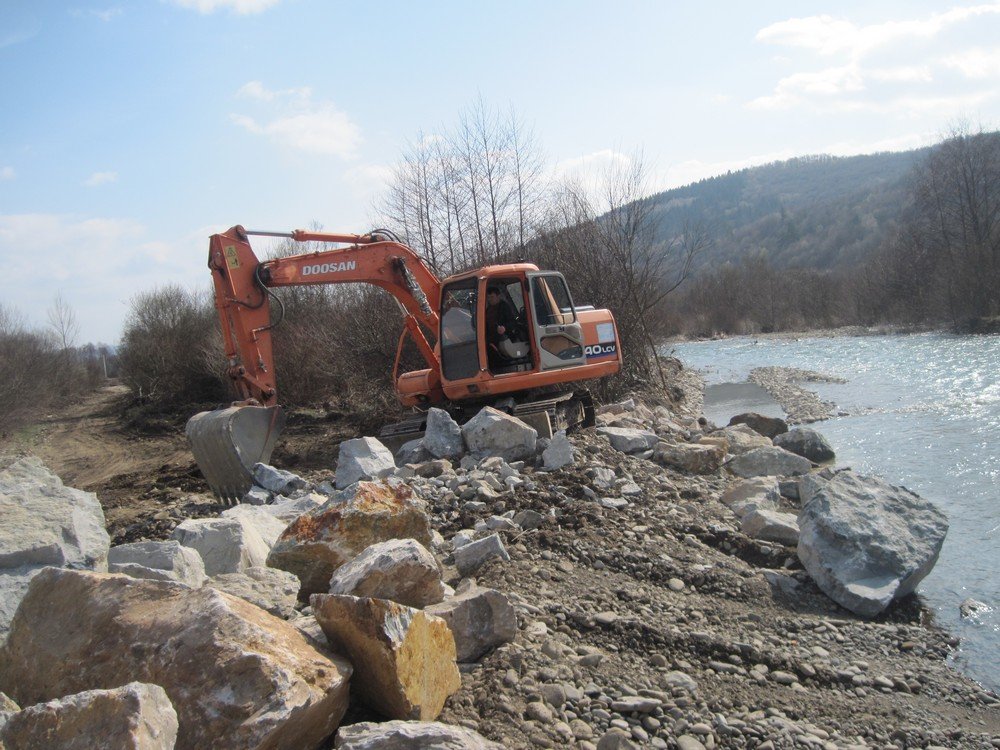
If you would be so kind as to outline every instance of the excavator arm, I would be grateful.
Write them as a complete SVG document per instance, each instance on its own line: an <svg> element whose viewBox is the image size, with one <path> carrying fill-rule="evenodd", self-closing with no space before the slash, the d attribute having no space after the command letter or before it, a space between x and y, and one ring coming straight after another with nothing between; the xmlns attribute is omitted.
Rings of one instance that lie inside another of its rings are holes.
<svg viewBox="0 0 1000 750"><path fill-rule="evenodd" d="M406 328L432 371L440 373L440 362L423 329L437 332L441 285L439 279L412 249L377 235L336 234L298 230L287 234L246 232L240 225L210 238L209 266L215 287L215 301L222 329L229 375L245 402L271 406L278 402L271 341L271 310L268 289L277 287L345 283L368 283L387 290L400 303ZM259 262L249 244L250 234L287 237L299 242L342 243L350 246Z"/></svg>
<svg viewBox="0 0 1000 750"><path fill-rule="evenodd" d="M267 462L285 421L279 405L271 338L271 287L348 283L369 283L387 290L400 304L406 329L429 366L429 383L440 384L440 362L423 329L437 333L441 290L440 280L412 249L375 233L367 235L335 234L297 230L291 233L249 232L238 226L211 236L208 265L211 270L228 367L227 372L243 400L228 408L194 415L185 429L197 462L213 491L224 499L238 501L252 484L252 469L257 462ZM300 242L340 243L348 246L259 262L249 244L250 234L285 237Z"/></svg>

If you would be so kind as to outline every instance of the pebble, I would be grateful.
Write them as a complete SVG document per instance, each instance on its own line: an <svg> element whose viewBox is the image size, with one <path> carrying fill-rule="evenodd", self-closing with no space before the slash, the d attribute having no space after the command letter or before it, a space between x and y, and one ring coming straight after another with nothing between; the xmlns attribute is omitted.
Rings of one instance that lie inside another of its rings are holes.
<svg viewBox="0 0 1000 750"><path fill-rule="evenodd" d="M647 714L651 712L662 705L661 701L656 699L647 697L630 695L631 696L623 696L613 701L610 707L615 711L623 713L630 713L635 712Z"/></svg>
<svg viewBox="0 0 1000 750"><path fill-rule="evenodd" d="M798 682L798 678L796 675L786 671L774 671L770 673L771 680L783 685L790 685Z"/></svg>
<svg viewBox="0 0 1000 750"><path fill-rule="evenodd" d="M677 578L670 578L667 583L669 590L677 592L682 590L686 587L683 581Z"/></svg>
<svg viewBox="0 0 1000 750"><path fill-rule="evenodd" d="M527 704L525 711L527 717L545 724L551 723L555 718L551 709L546 705L538 700Z"/></svg>
<svg viewBox="0 0 1000 750"><path fill-rule="evenodd" d="M698 739L692 735L688 734L684 734L676 738L677 745L680 750L705 750L705 745Z"/></svg>

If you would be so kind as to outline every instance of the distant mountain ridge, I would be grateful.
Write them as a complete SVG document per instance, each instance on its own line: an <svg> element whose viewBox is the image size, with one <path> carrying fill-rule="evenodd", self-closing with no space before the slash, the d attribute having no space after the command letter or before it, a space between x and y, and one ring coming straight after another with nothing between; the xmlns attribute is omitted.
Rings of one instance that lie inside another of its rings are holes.
<svg viewBox="0 0 1000 750"><path fill-rule="evenodd" d="M708 231L714 244L698 258L695 270L741 260L745 255L763 252L776 268L843 269L863 262L895 225L908 199L908 176L931 148L902 152L886 152L849 157L807 156L729 173L649 196L655 241L666 242L682 233L686 224L702 224Z"/></svg>

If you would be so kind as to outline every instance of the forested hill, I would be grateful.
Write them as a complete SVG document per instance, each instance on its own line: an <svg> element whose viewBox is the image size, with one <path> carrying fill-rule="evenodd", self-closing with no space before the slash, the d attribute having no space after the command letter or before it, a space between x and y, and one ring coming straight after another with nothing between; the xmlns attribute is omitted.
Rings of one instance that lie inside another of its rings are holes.
<svg viewBox="0 0 1000 750"><path fill-rule="evenodd" d="M908 176L915 165L927 155L929 149L846 157L808 156L729 173L651 196L651 218L658 241L666 241L683 233L686 222L707 228L713 245L698 258L696 268L711 267L762 251L774 267L802 267L826 269L849 267L867 258L891 229L909 197Z"/></svg>

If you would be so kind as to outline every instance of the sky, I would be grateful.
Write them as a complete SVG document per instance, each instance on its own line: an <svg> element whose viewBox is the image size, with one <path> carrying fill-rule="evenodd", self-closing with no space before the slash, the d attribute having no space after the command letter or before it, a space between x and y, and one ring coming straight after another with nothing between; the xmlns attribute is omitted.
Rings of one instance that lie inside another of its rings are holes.
<svg viewBox="0 0 1000 750"><path fill-rule="evenodd" d="M549 175L587 177L640 151L650 169L651 189L662 190L735 169L805 154L850 154L913 148L934 143L960 122L995 130L1000 113L1000 3L866 2L722 2L506 0L347 3L330 0L146 0L131 2L3 0L0 17L0 305L17 311L29 325L43 326L57 294L74 310L81 329L77 342L117 342L133 296L166 283L207 289L207 236L236 224L279 232L318 224L331 231L364 232L376 220L372 205L408 142L449 127L480 98L491 107L512 108L535 135Z"/></svg>

